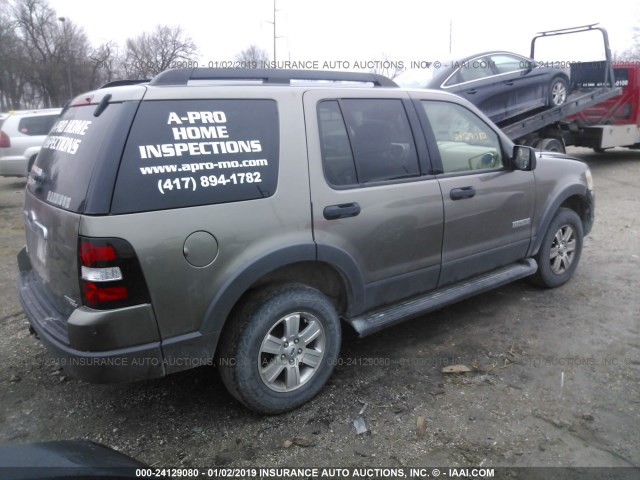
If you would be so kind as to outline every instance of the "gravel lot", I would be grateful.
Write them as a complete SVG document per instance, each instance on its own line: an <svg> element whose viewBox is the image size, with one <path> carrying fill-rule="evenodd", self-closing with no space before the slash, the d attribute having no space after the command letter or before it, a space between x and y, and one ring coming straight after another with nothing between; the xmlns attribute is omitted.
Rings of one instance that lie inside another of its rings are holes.
<svg viewBox="0 0 640 480"><path fill-rule="evenodd" d="M328 385L313 402L289 414L266 417L254 415L237 403L225 392L214 367L205 367L153 381L120 385L92 385L69 378L55 365L40 342L30 335L15 291L16 255L24 240L21 213L25 181L0 178L0 445L82 437L103 443L154 466L302 467L495 466L640 466L640 151L615 150L599 155L583 148L570 151L591 165L596 185L596 225L586 244L575 279L557 290L542 290L521 281L361 340L346 333L340 363ZM463 363L473 371L462 374L442 374L442 366ZM366 404L362 415L370 432L357 435L353 422ZM416 427L423 416L424 428Z"/></svg>

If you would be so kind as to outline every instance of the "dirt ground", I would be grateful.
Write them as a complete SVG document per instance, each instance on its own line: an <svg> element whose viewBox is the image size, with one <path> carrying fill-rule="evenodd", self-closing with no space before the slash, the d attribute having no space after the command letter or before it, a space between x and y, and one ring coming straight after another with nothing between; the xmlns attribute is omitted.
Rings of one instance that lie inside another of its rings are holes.
<svg viewBox="0 0 640 480"><path fill-rule="evenodd" d="M572 153L591 165L596 185L596 225L586 241L581 263L573 280L557 290L542 290L521 281L361 340L346 333L340 363L328 385L315 400L293 412L277 416L257 416L240 405L226 393L214 367L205 367L152 381L120 385L93 385L69 378L51 360L43 346L30 334L15 291L16 255L23 242L22 208L24 180L0 178L0 445L82 437L105 444L154 466L302 467L531 466L640 466L640 151L616 150L599 155L585 149L572 149ZM473 371L462 374L442 374L442 366L463 363ZM369 433L357 434L353 422L365 405L363 415ZM424 429L416 428L420 417L424 417Z"/></svg>

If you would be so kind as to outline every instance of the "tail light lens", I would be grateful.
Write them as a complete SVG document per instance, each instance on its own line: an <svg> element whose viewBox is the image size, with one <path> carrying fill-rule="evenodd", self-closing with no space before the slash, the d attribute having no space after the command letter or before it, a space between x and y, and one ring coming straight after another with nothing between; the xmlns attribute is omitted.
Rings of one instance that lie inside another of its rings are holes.
<svg viewBox="0 0 640 480"><path fill-rule="evenodd" d="M11 144L10 139L6 133L0 130L0 148L10 148Z"/></svg>
<svg viewBox="0 0 640 480"><path fill-rule="evenodd" d="M80 237L78 249L79 265L79 273L83 304L96 309L106 309L119 308L150 302L148 290L138 259L132 246L126 240L114 238L96 238Z"/></svg>

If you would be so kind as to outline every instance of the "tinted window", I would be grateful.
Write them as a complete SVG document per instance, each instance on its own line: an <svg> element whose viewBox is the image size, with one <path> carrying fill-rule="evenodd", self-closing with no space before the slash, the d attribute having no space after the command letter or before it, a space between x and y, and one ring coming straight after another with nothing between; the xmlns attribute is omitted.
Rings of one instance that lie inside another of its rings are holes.
<svg viewBox="0 0 640 480"><path fill-rule="evenodd" d="M462 63L458 71L458 78L459 82L466 82L485 78L494 75L495 73L492 67L492 62L489 57L482 57Z"/></svg>
<svg viewBox="0 0 640 480"><path fill-rule="evenodd" d="M336 185L385 181L420 175L415 144L405 109L401 100L391 99L345 99L345 100L321 102L319 108L321 136L321 144L325 174L329 182ZM352 167L355 159L355 173Z"/></svg>
<svg viewBox="0 0 640 480"><path fill-rule="evenodd" d="M268 197L276 191L278 171L279 134L277 104L272 100L181 100L177 101L151 101L142 103L135 118L125 149L116 184L111 213L126 213L248 200Z"/></svg>
<svg viewBox="0 0 640 480"><path fill-rule="evenodd" d="M444 173L461 172L496 169L503 166L499 137L483 120L467 109L457 104L437 101L422 101L423 106L436 138Z"/></svg>
<svg viewBox="0 0 640 480"><path fill-rule="evenodd" d="M40 115L42 116L24 117L19 121L18 130L20 133L31 136L43 135L47 135L58 117L58 115Z"/></svg>
<svg viewBox="0 0 640 480"><path fill-rule="evenodd" d="M137 103L110 104L99 117L95 117L96 105L90 105L71 107L54 123L49 135L44 141L40 152L28 179L27 188L39 198L58 207L76 212L83 212L86 205L87 192L93 177L94 170L103 171L103 164L117 167L125 140L113 141L114 132L126 135ZM98 175L97 182L109 182L109 178L104 175ZM113 178L106 190L110 193L113 187Z"/></svg>
<svg viewBox="0 0 640 480"><path fill-rule="evenodd" d="M353 155L346 128L338 102L335 100L321 102L318 109L321 146L325 176L327 180L330 184L339 186L357 184L357 178Z"/></svg>
<svg viewBox="0 0 640 480"><path fill-rule="evenodd" d="M491 59L498 73L504 73L515 72L527 68L529 62L521 57L518 57L510 55L501 54L499 55L492 55Z"/></svg>

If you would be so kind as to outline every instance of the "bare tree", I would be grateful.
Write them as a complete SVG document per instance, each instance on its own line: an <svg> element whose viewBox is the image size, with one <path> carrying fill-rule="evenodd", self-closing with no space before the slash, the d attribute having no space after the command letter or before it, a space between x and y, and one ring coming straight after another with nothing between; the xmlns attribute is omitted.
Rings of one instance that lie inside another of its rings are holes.
<svg viewBox="0 0 640 480"><path fill-rule="evenodd" d="M14 4L13 13L16 32L22 46L20 67L26 84L21 93L21 103L25 106L60 106L71 96L92 87L94 82L87 67L90 62L88 57L89 43L85 31L69 19L62 17L58 18L54 10L50 8L46 0L23 0Z"/></svg>
<svg viewBox="0 0 640 480"><path fill-rule="evenodd" d="M46 107L53 105L62 100L62 93L63 81L61 65L63 60L62 56L63 42L61 33L56 22L55 13L43 0L26 0L16 4L13 9L16 31L24 47L22 73L28 82L28 87L23 90L22 99L25 104L40 104Z"/></svg>
<svg viewBox="0 0 640 480"><path fill-rule="evenodd" d="M92 49L84 30L68 18L57 17L56 13L48 4L48 0L0 0L0 96L0 110L60 106L71 96L93 88L113 78L117 69L115 44L107 43Z"/></svg>
<svg viewBox="0 0 640 480"><path fill-rule="evenodd" d="M622 60L629 61L636 61L640 60L640 27L636 25L633 27L632 42L631 47L624 51L622 55Z"/></svg>
<svg viewBox="0 0 640 480"><path fill-rule="evenodd" d="M402 61L395 61L390 59L387 54L383 54L380 60L374 61L377 65L373 68L369 70L371 74L372 73L379 74L387 77L393 79L406 70Z"/></svg>
<svg viewBox="0 0 640 480"><path fill-rule="evenodd" d="M168 26L158 25L152 33L146 32L135 38L131 38L126 41L123 70L126 76L133 79L149 78L169 68L195 61L197 57L197 47L191 38L185 34L179 26Z"/></svg>
<svg viewBox="0 0 640 480"><path fill-rule="evenodd" d="M269 62L269 56L266 50L260 48L256 45L251 45L243 50L235 56L236 60L244 63L249 67L259 68L264 66L265 64Z"/></svg>
<svg viewBox="0 0 640 480"><path fill-rule="evenodd" d="M17 36L15 22L12 17L8 14L8 2L5 0L0 0L0 64L2 67L0 70L0 111L19 108L23 90L25 86L23 59L24 50L21 46L20 38Z"/></svg>
<svg viewBox="0 0 640 480"><path fill-rule="evenodd" d="M122 60L118 57L117 45L114 42L110 41L100 45L92 50L88 57L88 64L91 82L94 87L101 85L116 79L120 73Z"/></svg>

